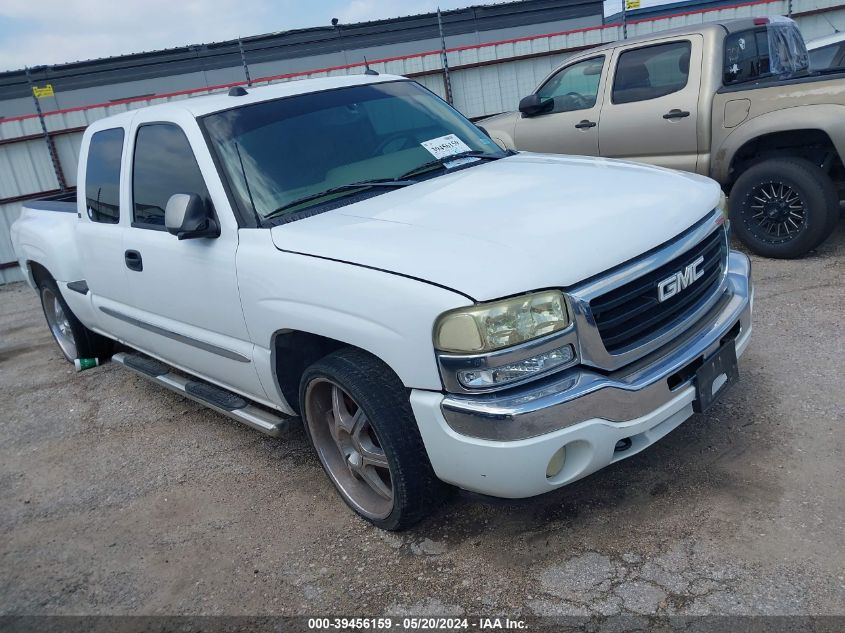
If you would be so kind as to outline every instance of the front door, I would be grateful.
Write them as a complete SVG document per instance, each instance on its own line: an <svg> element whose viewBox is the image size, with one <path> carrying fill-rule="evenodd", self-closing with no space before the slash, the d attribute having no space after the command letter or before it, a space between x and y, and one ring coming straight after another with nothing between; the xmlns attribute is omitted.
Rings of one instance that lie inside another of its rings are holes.
<svg viewBox="0 0 845 633"><path fill-rule="evenodd" d="M696 171L699 148L697 133L698 107L701 73L702 39L699 34L615 52L613 61L614 69L609 93L601 112L599 135L599 147L602 156L620 158L688 171Z"/></svg>
<svg viewBox="0 0 845 633"><path fill-rule="evenodd" d="M601 97L605 73L604 54L563 67L552 76L536 91L542 102L548 104L542 113L518 119L515 129L515 144L521 151L559 153L597 156L599 149L599 115L601 108Z"/></svg>
<svg viewBox="0 0 845 633"><path fill-rule="evenodd" d="M220 186L213 196L205 182L219 181L206 149L204 157L209 173L204 177L188 138L180 126L172 123L138 121L135 131L135 145L130 177L132 224L125 234L125 250L137 253L137 264L127 267L127 277L134 294L135 311L128 315L145 334L145 349L156 356L215 382L231 386L245 395L261 400L266 398L253 365L252 345L246 327L241 307L236 272L238 229ZM180 240L165 229L164 218L167 201L176 193L198 195L216 210L221 230L219 237Z"/></svg>

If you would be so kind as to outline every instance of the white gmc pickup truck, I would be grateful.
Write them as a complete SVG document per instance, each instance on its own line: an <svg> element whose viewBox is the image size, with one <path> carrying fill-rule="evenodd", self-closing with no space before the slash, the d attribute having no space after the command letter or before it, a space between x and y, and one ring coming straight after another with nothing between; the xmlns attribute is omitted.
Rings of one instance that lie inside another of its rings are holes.
<svg viewBox="0 0 845 633"><path fill-rule="evenodd" d="M752 297L749 259L729 249L728 228L718 184L701 176L612 160L506 152L450 106L418 84L400 77L370 75L301 81L163 104L106 118L91 125L84 134L79 161L77 201L30 202L11 230L16 253L31 285L39 290L49 328L67 359L110 356L114 340L133 350L111 357L136 373L271 435L279 435L300 418L323 466L345 502L378 527L400 530L425 516L449 484L488 495L518 499L550 491L643 450L709 404L737 377L737 358L750 342Z"/></svg>

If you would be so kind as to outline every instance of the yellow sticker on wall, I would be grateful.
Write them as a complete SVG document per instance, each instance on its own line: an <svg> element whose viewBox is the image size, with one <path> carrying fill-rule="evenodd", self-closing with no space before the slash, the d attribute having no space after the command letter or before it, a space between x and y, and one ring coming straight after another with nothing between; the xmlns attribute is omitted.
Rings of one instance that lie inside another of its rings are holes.
<svg viewBox="0 0 845 633"><path fill-rule="evenodd" d="M625 4L626 10L640 9L641 4L640 0L625 0Z"/></svg>
<svg viewBox="0 0 845 633"><path fill-rule="evenodd" d="M43 87L32 86L34 97L39 98L54 97L54 90L52 84L47 84Z"/></svg>

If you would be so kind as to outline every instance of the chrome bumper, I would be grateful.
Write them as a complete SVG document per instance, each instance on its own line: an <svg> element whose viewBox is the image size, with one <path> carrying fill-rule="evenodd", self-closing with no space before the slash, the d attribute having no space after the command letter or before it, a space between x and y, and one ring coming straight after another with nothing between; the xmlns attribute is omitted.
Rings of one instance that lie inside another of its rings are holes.
<svg viewBox="0 0 845 633"><path fill-rule="evenodd" d="M511 441L538 436L591 419L599 418L613 422L624 422L638 418L662 406L691 384L697 364L714 353L728 339L734 338L738 356L744 351L751 333L752 294L750 260L740 252L730 251L725 291L715 305L687 331L659 350L615 372L603 374L580 365L548 379L502 393L472 396L453 394L443 398L441 409L447 423L456 432L467 436L500 441Z"/></svg>

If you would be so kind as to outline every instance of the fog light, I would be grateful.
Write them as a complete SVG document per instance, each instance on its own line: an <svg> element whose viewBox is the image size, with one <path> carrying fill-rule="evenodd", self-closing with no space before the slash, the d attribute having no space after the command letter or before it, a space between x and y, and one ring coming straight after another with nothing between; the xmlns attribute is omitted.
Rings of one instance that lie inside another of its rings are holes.
<svg viewBox="0 0 845 633"><path fill-rule="evenodd" d="M558 475L563 469L565 462L566 451L564 446L557 450L552 457L547 465L546 476L548 478L552 478Z"/></svg>
<svg viewBox="0 0 845 633"><path fill-rule="evenodd" d="M570 344L560 348L526 359L514 363L492 368L467 370L459 371L457 375L460 382L465 388L482 388L506 384L544 373L556 368L560 369L569 364L575 359L574 349Z"/></svg>

